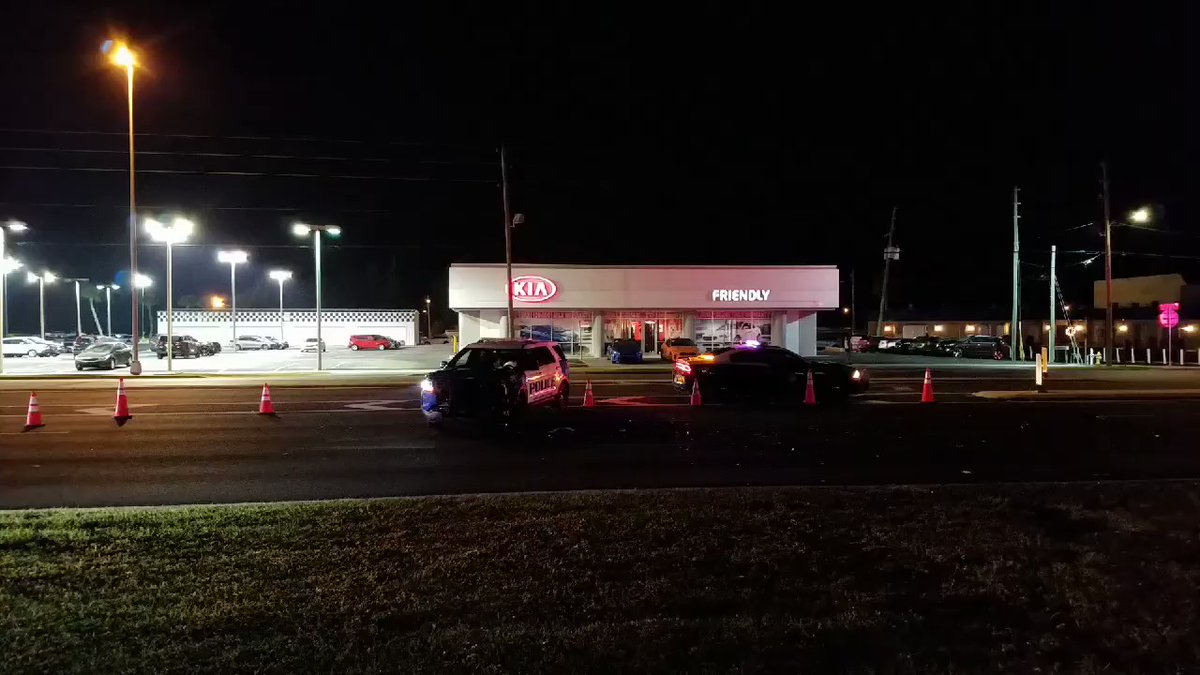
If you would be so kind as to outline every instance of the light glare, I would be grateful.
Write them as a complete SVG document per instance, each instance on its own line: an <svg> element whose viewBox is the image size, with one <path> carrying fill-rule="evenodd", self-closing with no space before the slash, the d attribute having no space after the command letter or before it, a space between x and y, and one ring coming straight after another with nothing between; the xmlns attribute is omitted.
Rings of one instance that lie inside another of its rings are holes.
<svg viewBox="0 0 1200 675"><path fill-rule="evenodd" d="M311 228L309 225L302 223L297 223L292 226L292 231L294 235L302 237L307 235L311 232Z"/></svg>
<svg viewBox="0 0 1200 675"><path fill-rule="evenodd" d="M240 250L236 250L232 251L218 251L218 261L223 263L236 264L241 264L247 262L248 258L248 254L244 251Z"/></svg>
<svg viewBox="0 0 1200 675"><path fill-rule="evenodd" d="M16 220L11 220L6 223L8 229L13 232L22 232L27 230L28 226L24 222Z"/></svg>
<svg viewBox="0 0 1200 675"><path fill-rule="evenodd" d="M1130 212L1129 217L1130 221L1137 223L1146 223L1150 221L1151 215L1151 210L1147 207L1142 207Z"/></svg>
<svg viewBox="0 0 1200 675"><path fill-rule="evenodd" d="M269 277L274 280L282 282L291 279L293 275L291 271L287 270L271 270L269 273Z"/></svg>

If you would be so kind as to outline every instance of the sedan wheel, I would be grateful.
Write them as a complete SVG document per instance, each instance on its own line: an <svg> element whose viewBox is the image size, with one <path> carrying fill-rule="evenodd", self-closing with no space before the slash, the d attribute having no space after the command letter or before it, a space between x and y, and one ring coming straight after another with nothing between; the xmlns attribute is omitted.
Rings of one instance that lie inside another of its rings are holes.
<svg viewBox="0 0 1200 675"><path fill-rule="evenodd" d="M382 344L381 344L377 346L377 350L382 351L386 349L386 346Z"/></svg>
<svg viewBox="0 0 1200 675"><path fill-rule="evenodd" d="M110 357L106 363L106 369L111 370L115 369L116 365L115 361L114 359Z"/></svg>
<svg viewBox="0 0 1200 675"><path fill-rule="evenodd" d="M75 365L77 371L81 371L83 370L83 366L81 364L77 363Z"/></svg>
<svg viewBox="0 0 1200 675"><path fill-rule="evenodd" d="M1004 360L1004 356L1002 352L1000 351L996 351L993 355L994 360L998 361L1002 361Z"/></svg>
<svg viewBox="0 0 1200 675"><path fill-rule="evenodd" d="M352 344L351 346L350 344L350 349L353 351L358 351L359 349L358 345Z"/></svg>
<svg viewBox="0 0 1200 675"><path fill-rule="evenodd" d="M962 349L955 349L953 352L953 356L956 358L961 358L964 354Z"/></svg>
<svg viewBox="0 0 1200 675"><path fill-rule="evenodd" d="M26 355L29 357L35 357L38 355L37 351L33 350L29 350Z"/></svg>

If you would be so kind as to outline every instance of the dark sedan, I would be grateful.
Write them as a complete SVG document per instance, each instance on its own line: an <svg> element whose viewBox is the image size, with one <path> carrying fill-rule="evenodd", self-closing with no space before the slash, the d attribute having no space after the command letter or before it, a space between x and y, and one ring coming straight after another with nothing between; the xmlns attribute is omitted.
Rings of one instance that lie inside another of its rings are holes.
<svg viewBox="0 0 1200 675"><path fill-rule="evenodd" d="M815 397L818 402L832 402L843 401L852 395L867 392L870 378L865 370L838 363L808 360L782 347L768 346L739 346L676 362L673 378L674 386L683 391L691 391L694 382L698 382L704 402L740 402L744 401L793 402L803 397L809 371L813 373Z"/></svg>
<svg viewBox="0 0 1200 675"><path fill-rule="evenodd" d="M119 366L129 366L132 360L132 347L122 342L101 342L87 347L75 356L75 368L80 371L86 368L101 368L112 370Z"/></svg>
<svg viewBox="0 0 1200 675"><path fill-rule="evenodd" d="M1010 347L1000 337L980 335L976 335L949 345L944 349L952 356L962 358L990 358L996 360L1002 360L1008 357Z"/></svg>

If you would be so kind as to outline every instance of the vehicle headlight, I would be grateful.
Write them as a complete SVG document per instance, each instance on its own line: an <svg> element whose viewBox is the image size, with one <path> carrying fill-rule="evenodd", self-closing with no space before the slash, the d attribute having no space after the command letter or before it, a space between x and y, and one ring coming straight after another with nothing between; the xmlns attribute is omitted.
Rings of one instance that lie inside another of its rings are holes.
<svg viewBox="0 0 1200 675"><path fill-rule="evenodd" d="M851 379L856 381L861 380L862 375L860 370L854 369L851 375Z"/></svg>
<svg viewBox="0 0 1200 675"><path fill-rule="evenodd" d="M422 392L428 393L432 393L434 390L434 386L431 380L427 378L421 380L419 385Z"/></svg>

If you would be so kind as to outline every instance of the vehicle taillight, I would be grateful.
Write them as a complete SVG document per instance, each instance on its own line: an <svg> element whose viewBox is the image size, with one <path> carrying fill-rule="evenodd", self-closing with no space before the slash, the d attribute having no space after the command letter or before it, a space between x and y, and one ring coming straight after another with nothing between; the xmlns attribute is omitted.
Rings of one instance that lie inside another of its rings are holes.
<svg viewBox="0 0 1200 675"><path fill-rule="evenodd" d="M680 360L676 362L675 369L682 373L689 373L692 371L692 367L686 361Z"/></svg>

